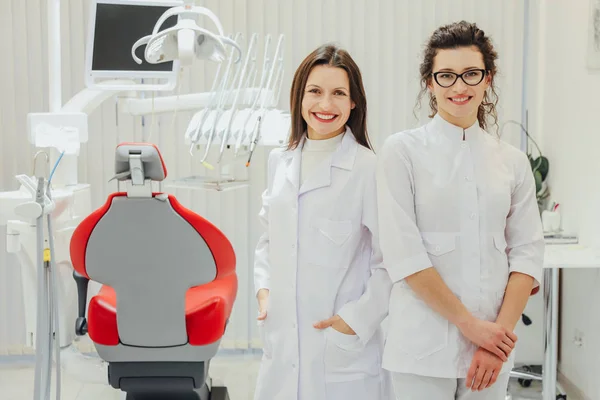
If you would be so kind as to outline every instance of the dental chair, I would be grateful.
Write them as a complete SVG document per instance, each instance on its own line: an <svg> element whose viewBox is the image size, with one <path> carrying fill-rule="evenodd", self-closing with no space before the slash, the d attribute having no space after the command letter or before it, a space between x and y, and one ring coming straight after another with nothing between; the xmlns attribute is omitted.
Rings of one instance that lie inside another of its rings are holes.
<svg viewBox="0 0 600 400"><path fill-rule="evenodd" d="M105 204L80 223L73 234L70 250L79 297L79 316L76 322L76 335L89 334L101 358L108 362L109 385L126 393L126 400L182 399L221 400L229 399L226 387L213 387L208 372L211 358L216 354L235 300L237 291L236 258L231 244L221 231L205 219L185 208L171 195L152 192L152 183L166 179L167 172L159 150L152 144L121 144L116 149L115 178L126 184L127 191L111 194ZM98 294L91 298L86 318L87 285L89 280L103 284Z"/></svg>

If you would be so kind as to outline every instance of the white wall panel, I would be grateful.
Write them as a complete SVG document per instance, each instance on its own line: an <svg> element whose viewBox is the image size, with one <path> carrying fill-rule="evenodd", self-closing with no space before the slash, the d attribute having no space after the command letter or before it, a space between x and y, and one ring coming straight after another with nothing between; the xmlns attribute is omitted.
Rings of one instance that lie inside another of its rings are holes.
<svg viewBox="0 0 600 400"><path fill-rule="evenodd" d="M437 25L461 19L473 20L492 36L500 54L500 120L520 119L523 6L520 0L465 0L449 2L445 0L411 1L407 0L208 0L196 2L215 11L228 32L241 32L247 37L257 31L260 35L285 33L286 37L285 75L280 107L288 109L289 89L295 68L308 53L323 42L335 42L348 49L362 69L369 103L368 125L376 149L389 134L419 124L413 113L418 87L418 66L424 41ZM26 137L26 116L28 112L48 110L48 94L46 24L46 0L0 0L0 52L5 56L0 66L0 190L16 190L15 174L31 171L33 150ZM161 148L169 171L169 179L207 173L199 163L200 153L191 158L182 136L193 113L179 112L174 121L172 114L156 115L151 129L151 117L134 117L117 113L114 99L108 101L91 115L89 121L89 142L83 146L79 160L79 179L92 185L93 208L101 205L109 192L116 190L116 183L107 181L112 177L114 147L120 142L147 139L152 129L150 140ZM254 319L256 312L252 281L252 253L258 237L257 215L260 205L260 194L265 187L267 149L258 149L250 172L251 188L221 193L179 189L174 192L183 204L201 214L221 228L231 238L237 253L240 288L234 312L223 346L244 348L257 338ZM83 72L89 2L80 0L62 0L62 77L63 103L84 88ZM0 245L0 353L22 348L23 323L19 275L13 258L4 254ZM192 68L181 74L181 94L209 90L216 67L197 61ZM518 143L517 131L513 134L507 130L511 142ZM426 115L427 100L418 116Z"/></svg>

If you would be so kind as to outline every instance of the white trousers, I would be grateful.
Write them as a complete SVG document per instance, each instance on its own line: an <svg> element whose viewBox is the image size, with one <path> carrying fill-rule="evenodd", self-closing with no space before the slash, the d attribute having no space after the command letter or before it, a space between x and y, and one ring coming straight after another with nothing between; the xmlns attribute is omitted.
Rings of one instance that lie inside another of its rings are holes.
<svg viewBox="0 0 600 400"><path fill-rule="evenodd" d="M392 377L395 394L397 400L499 400L505 400L507 392L508 383L510 375L506 373L499 375L495 383L490 387L481 391L473 391L465 386L466 379L454 379L438 378L399 373L393 373Z"/></svg>

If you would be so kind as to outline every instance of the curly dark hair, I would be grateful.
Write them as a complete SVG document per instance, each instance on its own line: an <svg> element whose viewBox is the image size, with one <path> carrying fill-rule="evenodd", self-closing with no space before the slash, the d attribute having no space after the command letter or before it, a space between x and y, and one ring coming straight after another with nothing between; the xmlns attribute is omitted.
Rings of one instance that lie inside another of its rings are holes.
<svg viewBox="0 0 600 400"><path fill-rule="evenodd" d="M419 106L422 98L427 92L427 86L431 83L432 77L434 60L438 50L476 46L482 55L486 72L490 77L490 90L485 92L482 103L478 110L478 122L482 129L487 130L489 116L493 121L494 125L498 126L496 106L498 102L498 97L494 83L494 78L497 72L496 62L498 55L493 46L491 39L474 23L462 21L439 27L434 31L427 43L425 48L423 61L420 66L421 89L417 102ZM429 103L431 110L429 117L433 117L438 111L436 98L429 93Z"/></svg>

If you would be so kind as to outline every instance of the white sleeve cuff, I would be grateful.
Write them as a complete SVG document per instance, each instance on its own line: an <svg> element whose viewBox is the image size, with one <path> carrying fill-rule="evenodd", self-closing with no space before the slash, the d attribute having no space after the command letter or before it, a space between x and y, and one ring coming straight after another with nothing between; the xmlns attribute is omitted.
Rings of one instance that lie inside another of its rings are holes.
<svg viewBox="0 0 600 400"><path fill-rule="evenodd" d="M522 259L524 260L519 260L516 264L515 262L511 263L509 271L510 273L515 272L530 276L534 278L534 284L532 289L539 287L542 280L542 269L537 262L532 261Z"/></svg>
<svg viewBox="0 0 600 400"><path fill-rule="evenodd" d="M366 338L367 334L364 328L366 328L365 324L357 320L358 319L355 310L356 302L351 302L346 304L341 308L337 314L343 319L346 324L352 328L362 343L365 345L369 338Z"/></svg>
<svg viewBox="0 0 600 400"><path fill-rule="evenodd" d="M261 289L265 289L269 290L270 288L270 280L268 279L257 279L255 282L255 297Z"/></svg>
<svg viewBox="0 0 600 400"><path fill-rule="evenodd" d="M385 265L389 275L393 283L395 283L404 279L407 277L426 269L430 268L433 265L426 252L415 255L415 256L406 259L399 263L394 266L390 266L389 264L385 264L386 261L384 260Z"/></svg>

